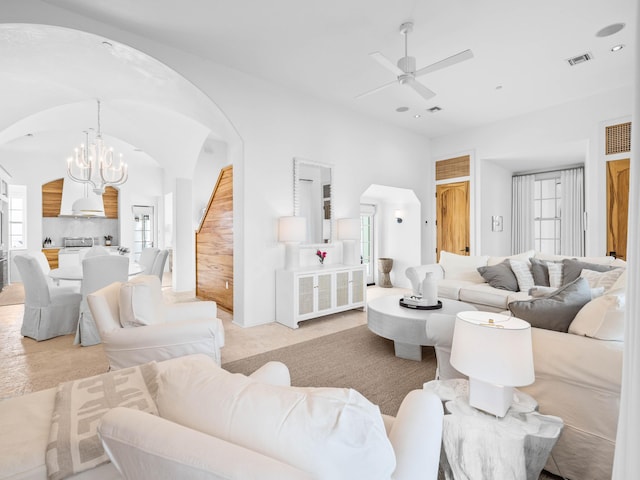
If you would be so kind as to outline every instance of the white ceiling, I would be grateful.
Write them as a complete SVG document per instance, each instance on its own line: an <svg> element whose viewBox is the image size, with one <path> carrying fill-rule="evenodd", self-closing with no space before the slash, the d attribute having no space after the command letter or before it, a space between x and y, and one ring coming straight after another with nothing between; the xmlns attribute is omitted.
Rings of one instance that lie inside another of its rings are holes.
<svg viewBox="0 0 640 480"><path fill-rule="evenodd" d="M633 84L634 26L634 0L540 0L536 2L505 0L449 0L445 2L422 0L326 0L322 3L296 0L135 0L19 0L3 3L28 15L40 5L55 6L90 19L100 21L333 103L415 131L432 138ZM49 31L32 31L19 37L0 28L2 71L0 78L0 144L10 140L5 128L61 104L54 99L63 96L65 105L82 104L88 116L97 97L105 98L103 127L123 116L121 108L135 109L137 125L144 125L160 111L168 120L186 129L216 123L210 112L193 110L195 91L161 65L116 44L115 50L96 44L97 36L77 37L71 31L51 36ZM419 68L468 48L474 52L474 58L419 79L438 95L428 102L398 84L358 100L353 97L395 78L367 55L375 50L394 60L402 56L404 45L398 26L409 19L416 25L409 37L409 54L415 56ZM600 38L595 35L600 28L621 21L627 27L613 36ZM569 68L565 59L590 51L595 60ZM145 149L154 159L153 142L138 138L122 138L128 144ZM627 47L613 54L609 48L622 42ZM444 110L431 115L426 109L436 105ZM409 106L408 112L398 113L396 107ZM197 134L204 138L207 129L201 128ZM174 92L174 97L166 99L167 90Z"/></svg>

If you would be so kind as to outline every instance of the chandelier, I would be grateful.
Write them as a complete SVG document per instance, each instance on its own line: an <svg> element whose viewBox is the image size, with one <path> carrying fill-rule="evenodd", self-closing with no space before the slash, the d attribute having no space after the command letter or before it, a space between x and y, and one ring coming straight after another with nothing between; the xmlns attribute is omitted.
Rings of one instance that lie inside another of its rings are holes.
<svg viewBox="0 0 640 480"><path fill-rule="evenodd" d="M101 134L100 111L100 101L97 100L97 131L93 142L89 144L89 133L85 130L85 143L74 149L74 156L67 158L67 173L70 179L76 182L85 184L85 186L91 185L94 193L101 196L104 192L106 186L113 186L120 185L126 182L128 178L127 164L122 159L122 154L119 155L118 164L115 164L113 148L106 147Z"/></svg>

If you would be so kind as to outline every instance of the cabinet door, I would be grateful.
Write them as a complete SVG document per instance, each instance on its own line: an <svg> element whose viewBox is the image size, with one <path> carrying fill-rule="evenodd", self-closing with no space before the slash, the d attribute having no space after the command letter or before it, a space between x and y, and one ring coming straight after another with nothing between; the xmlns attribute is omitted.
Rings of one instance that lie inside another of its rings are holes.
<svg viewBox="0 0 640 480"><path fill-rule="evenodd" d="M315 291L314 284L314 278L313 274L308 276L301 276L297 278L298 286L298 308L297 315L304 315L313 313L314 309L314 296Z"/></svg>
<svg viewBox="0 0 640 480"><path fill-rule="evenodd" d="M336 272L336 306L339 307L345 306L349 304L349 297L350 281L349 277L351 272L346 271Z"/></svg>
<svg viewBox="0 0 640 480"><path fill-rule="evenodd" d="M364 293L365 283L364 274L364 270L360 269L351 272L352 276L350 285L351 287L351 303L360 303L364 302Z"/></svg>
<svg viewBox="0 0 640 480"><path fill-rule="evenodd" d="M333 306L333 296L332 281L333 273L317 274L317 311L320 312L331 309Z"/></svg>

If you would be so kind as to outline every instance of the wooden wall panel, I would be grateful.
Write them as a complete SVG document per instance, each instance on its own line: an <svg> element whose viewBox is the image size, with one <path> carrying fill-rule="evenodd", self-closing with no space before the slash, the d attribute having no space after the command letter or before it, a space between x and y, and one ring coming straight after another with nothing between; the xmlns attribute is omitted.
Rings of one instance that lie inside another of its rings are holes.
<svg viewBox="0 0 640 480"><path fill-rule="evenodd" d="M62 197L63 185L64 179L61 178L42 185L42 217L57 217L60 213Z"/></svg>
<svg viewBox="0 0 640 480"><path fill-rule="evenodd" d="M470 156L467 155L439 161L436 162L436 181L461 177L466 177L470 175Z"/></svg>
<svg viewBox="0 0 640 480"><path fill-rule="evenodd" d="M111 186L107 186L105 189L105 193L102 195L105 213L106 218L118 218L118 199L119 191L115 188Z"/></svg>
<svg viewBox="0 0 640 480"><path fill-rule="evenodd" d="M217 183L212 193L204 216L196 235L196 295L199 299L216 301L219 307L232 312L233 308L233 169L231 165L221 170Z"/></svg>
<svg viewBox="0 0 640 480"><path fill-rule="evenodd" d="M43 217L56 217L60 215L63 187L65 179L61 178L42 185L42 213ZM106 218L118 218L118 198L119 192L115 187L107 186L103 195L103 200Z"/></svg>

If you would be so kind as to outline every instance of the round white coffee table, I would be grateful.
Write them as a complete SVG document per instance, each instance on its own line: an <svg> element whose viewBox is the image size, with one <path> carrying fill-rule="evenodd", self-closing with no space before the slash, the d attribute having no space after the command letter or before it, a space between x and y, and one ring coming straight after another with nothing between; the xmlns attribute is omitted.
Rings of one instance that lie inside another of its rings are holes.
<svg viewBox="0 0 640 480"><path fill-rule="evenodd" d="M380 336L394 341L395 356L401 358L420 361L422 357L421 345L431 346L436 344L435 339L429 337L427 323L430 319L453 324L457 312L477 310L474 306L463 302L446 299L440 299L443 305L441 309L427 310L419 310L400 306L399 302L402 297L398 295L391 295L380 297L367 303L367 321L369 330Z"/></svg>

